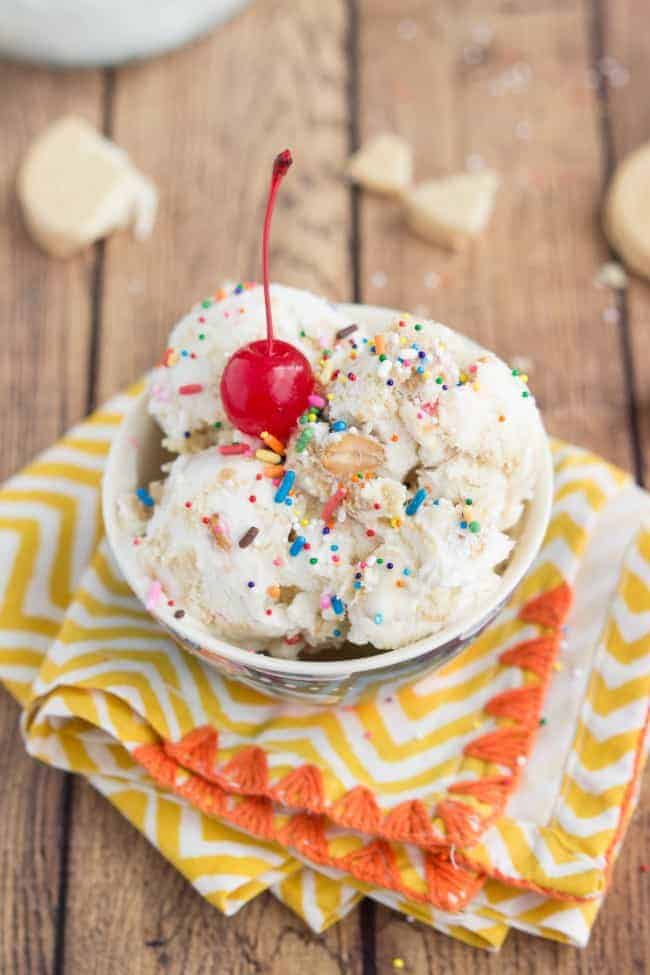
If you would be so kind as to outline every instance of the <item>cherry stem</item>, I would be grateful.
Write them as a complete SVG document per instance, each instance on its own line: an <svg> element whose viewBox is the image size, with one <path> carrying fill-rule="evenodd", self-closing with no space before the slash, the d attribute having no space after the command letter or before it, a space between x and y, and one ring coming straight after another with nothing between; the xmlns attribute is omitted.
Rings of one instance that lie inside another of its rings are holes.
<svg viewBox="0 0 650 975"><path fill-rule="evenodd" d="M262 268L267 328L267 353L270 357L273 352L273 342L274 336L270 295L269 268L269 243L270 227L277 193L283 178L293 162L291 151L286 149L275 157L266 209L263 232L262 247Z"/></svg>

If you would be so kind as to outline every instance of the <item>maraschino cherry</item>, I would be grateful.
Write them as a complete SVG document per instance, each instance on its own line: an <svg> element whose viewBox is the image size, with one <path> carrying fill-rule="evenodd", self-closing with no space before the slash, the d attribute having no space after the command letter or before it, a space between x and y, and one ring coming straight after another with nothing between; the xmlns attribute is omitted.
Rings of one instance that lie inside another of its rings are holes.
<svg viewBox="0 0 650 975"><path fill-rule="evenodd" d="M262 265L267 327L267 338L255 341L241 348L229 359L222 376L220 390L224 409L233 425L242 432L255 436L267 431L282 439L288 437L300 416L308 405L308 398L314 387L314 379L309 362L297 348L274 337L269 285L269 232L276 195L281 182L292 163L291 153L287 148L275 158L265 216L262 243Z"/></svg>

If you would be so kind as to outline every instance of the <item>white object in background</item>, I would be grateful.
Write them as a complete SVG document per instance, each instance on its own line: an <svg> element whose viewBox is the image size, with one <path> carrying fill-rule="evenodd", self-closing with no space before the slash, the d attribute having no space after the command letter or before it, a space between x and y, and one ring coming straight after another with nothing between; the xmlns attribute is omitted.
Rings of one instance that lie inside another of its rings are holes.
<svg viewBox="0 0 650 975"><path fill-rule="evenodd" d="M157 194L154 186L134 168L125 152L98 133L85 119L69 116L56 121L33 144L21 166L18 177L18 194L28 228L35 241L47 252L58 257L68 257L117 229L132 226L136 237L142 239L150 234L155 218Z"/></svg>
<svg viewBox="0 0 650 975"><path fill-rule="evenodd" d="M485 228L491 216L499 183L499 176L493 171L486 168L470 172L464 172L418 184L404 195L404 205L406 220L410 228L425 239L453 250L461 250L472 237L478 236Z"/></svg>
<svg viewBox="0 0 650 975"><path fill-rule="evenodd" d="M106 65L149 56L179 46L228 19L248 4L249 0L3 0L0 4L0 54L16 58L61 65L76 66Z"/></svg>
<svg viewBox="0 0 650 975"><path fill-rule="evenodd" d="M348 161L347 172L349 178L366 189L383 195L398 196L408 187L412 179L413 157L411 145L399 136L389 133L382 133L363 145Z"/></svg>

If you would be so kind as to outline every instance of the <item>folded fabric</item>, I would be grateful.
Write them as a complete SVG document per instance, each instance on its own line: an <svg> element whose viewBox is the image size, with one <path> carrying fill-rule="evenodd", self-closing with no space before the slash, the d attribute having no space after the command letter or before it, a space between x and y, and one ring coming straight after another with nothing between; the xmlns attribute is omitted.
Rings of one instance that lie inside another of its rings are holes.
<svg viewBox="0 0 650 975"><path fill-rule="evenodd" d="M365 894L473 944L498 948L511 926L578 944L586 943L634 802L642 761L650 685L650 535L641 527L648 500L621 472L581 449L555 443L556 492L552 519L542 552L509 606L475 643L443 669L411 685L385 689L358 706L321 711L276 701L226 678L180 650L144 611L121 578L102 535L98 493L106 450L130 398L114 399L8 483L0 495L0 678L24 706L23 729L30 753L52 764L84 774L219 908L229 914L268 887L318 931L340 918ZM575 592L568 633L564 625Z"/></svg>

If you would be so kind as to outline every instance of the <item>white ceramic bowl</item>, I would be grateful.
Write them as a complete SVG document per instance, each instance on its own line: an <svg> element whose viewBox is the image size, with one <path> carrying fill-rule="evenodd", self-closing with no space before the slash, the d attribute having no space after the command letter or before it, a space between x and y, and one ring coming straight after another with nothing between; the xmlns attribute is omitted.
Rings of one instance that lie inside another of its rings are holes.
<svg viewBox="0 0 650 975"><path fill-rule="evenodd" d="M539 424L539 474L533 497L527 505L518 530L518 540L497 592L465 618L447 626L433 635L398 649L360 658L330 661L287 660L256 654L219 639L199 622L186 615L181 621L174 618L172 609L163 603L151 613L182 648L201 657L219 670L261 691L285 698L296 698L322 705L354 702L364 693L384 683L402 682L422 676L440 666L456 654L495 617L529 568L539 550L549 521L553 486L552 462L547 438L540 419ZM150 581L139 565L130 535L118 517L118 498L159 477L163 455L160 430L147 412L147 394L143 393L134 403L116 435L109 454L103 481L103 514L107 536L117 563L135 594L145 604ZM398 314L394 310L361 305L341 305L342 312L374 334L388 327Z"/></svg>

